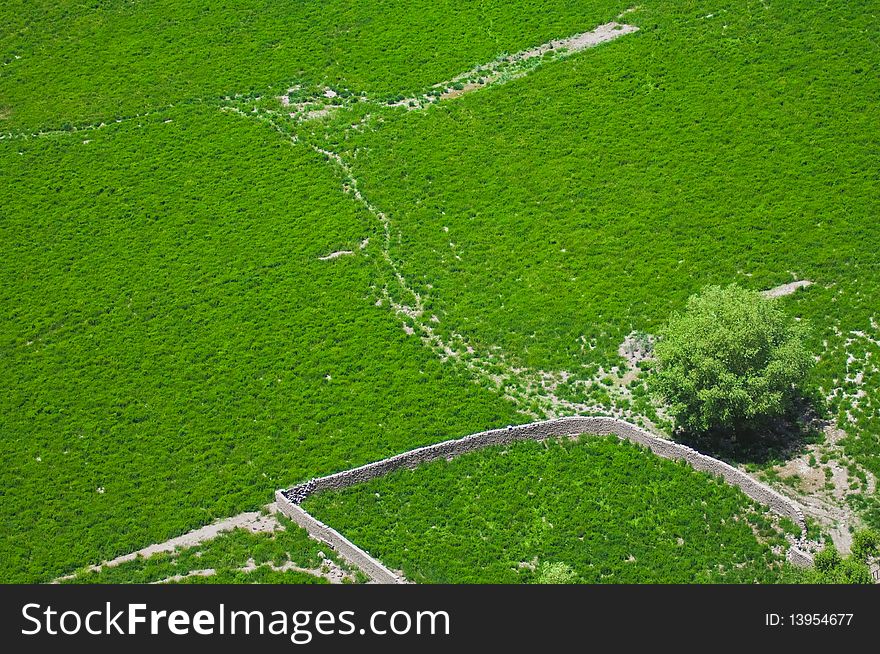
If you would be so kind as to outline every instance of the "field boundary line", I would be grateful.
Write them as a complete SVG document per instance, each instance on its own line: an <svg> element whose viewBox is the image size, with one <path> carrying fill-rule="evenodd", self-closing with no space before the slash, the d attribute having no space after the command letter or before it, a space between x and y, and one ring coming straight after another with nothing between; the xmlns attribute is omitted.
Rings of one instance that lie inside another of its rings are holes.
<svg viewBox="0 0 880 654"><path fill-rule="evenodd" d="M729 484L737 487L750 498L768 507L773 513L792 519L801 531L801 535L787 552L790 563L804 567L813 565L813 556L806 550L807 528L803 512L798 504L729 464L701 453L691 447L656 436L641 427L617 418L586 416L570 416L485 431L410 450L369 464L312 479L289 488L276 491L276 503L280 511L307 530L309 534L335 548L338 542L343 549L336 551L350 563L360 568L376 583L402 583L404 579L391 571L366 552L304 510L300 505L310 495L327 490L338 490L368 481L402 468L415 468L421 464L443 458L449 459L490 446L508 444L524 440L541 440L586 434L595 435L612 435L648 448L656 455L667 459L686 462L693 468L722 478Z"/></svg>
<svg viewBox="0 0 880 654"><path fill-rule="evenodd" d="M276 503L279 511L307 531L311 537L324 543L331 547L346 561L362 570L372 582L380 584L390 584L407 583L404 578L390 570L367 552L356 545L336 530L320 521L296 504L288 500L283 491L279 490L276 494Z"/></svg>

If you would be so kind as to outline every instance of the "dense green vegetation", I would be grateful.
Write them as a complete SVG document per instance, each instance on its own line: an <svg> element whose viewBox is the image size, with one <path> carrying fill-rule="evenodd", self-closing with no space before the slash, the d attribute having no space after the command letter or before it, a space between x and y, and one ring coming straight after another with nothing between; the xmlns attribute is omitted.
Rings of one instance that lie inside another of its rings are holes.
<svg viewBox="0 0 880 654"><path fill-rule="evenodd" d="M854 533L851 552L848 556L842 556L833 545L827 547L817 554L815 558L815 567L800 571L799 580L805 583L832 584L861 584L870 585L875 583L868 562L875 560L880 552L880 534L871 530L862 530Z"/></svg>
<svg viewBox="0 0 880 654"><path fill-rule="evenodd" d="M628 0L484 0L478 3L455 0L381 0L353 3L343 0L203 0L183 3L172 0L101 0L85 3L69 0L11 0L0 9L4 27L0 37L0 131L86 123L133 114L172 103L200 98L207 100L238 93L279 91L294 80L337 85L385 97L419 89L508 51L512 52L609 21L628 6Z"/></svg>
<svg viewBox="0 0 880 654"><path fill-rule="evenodd" d="M691 431L700 432L715 430L739 431L759 428L790 410L812 361L803 343L804 332L803 323L794 321L779 308L775 300L765 298L759 293L732 284L726 287L710 286L690 298L684 312L674 314L660 332L654 353L656 359L655 372L649 383L663 399L678 425Z"/></svg>
<svg viewBox="0 0 880 654"><path fill-rule="evenodd" d="M673 463L613 437L583 437L578 441L522 442L503 448L489 448L448 461L436 461L412 470L401 470L344 491L320 493L307 499L303 507L415 582L443 583L508 583L565 580L564 571L542 565L562 562L573 570L579 583L664 583L777 581L783 576L782 555L773 553L772 546L786 547L781 530L763 512L737 489L679 463Z"/></svg>
<svg viewBox="0 0 880 654"><path fill-rule="evenodd" d="M702 3L652 2L626 17L643 31L536 71L527 77L437 106L427 113L390 113L375 132L351 132L338 146L350 153L363 188L379 206L389 208L395 225L394 256L440 318L480 343L498 345L530 365L568 367L583 361L615 362L617 345L631 329L654 330L691 295L707 284L737 282L755 290L791 281L793 273L818 285L788 301L792 313L819 317L816 343L840 330L870 329L869 319L876 310L878 211L876 156L879 80L866 74L875 60L879 22L840 3Z"/></svg>
<svg viewBox="0 0 880 654"><path fill-rule="evenodd" d="M267 533L252 533L243 529L236 529L197 546L184 548L174 552L156 554L148 558L139 558L111 567L104 568L97 572L85 571L66 583L150 583L170 580L185 583L325 583L325 578L300 570L278 569L288 563L307 570L319 570L322 564L321 552L326 557L333 557L333 551L309 538L305 531L282 517L283 530ZM211 575L193 574L193 572L211 570Z"/></svg>
<svg viewBox="0 0 880 654"><path fill-rule="evenodd" d="M406 336L392 314L373 304L371 257L367 255L320 262L317 257L356 243L374 229L371 220L338 191L338 181L317 155L279 139L263 125L201 106L180 107L142 122L126 122L84 135L0 142L0 165L5 175L0 225L0 302L6 310L0 323L0 525L0 578L9 581L39 581L161 541L218 518L267 503L275 489L313 475L349 467L433 441L517 420L513 410Z"/></svg>
<svg viewBox="0 0 880 654"><path fill-rule="evenodd" d="M819 356L806 389L812 397L831 396L830 412L851 433L843 446L858 464L880 475L877 348L880 295L880 197L877 193L880 143L880 78L868 73L877 67L880 24L876 2L855 12L846 2L804 2L649 2L625 18L642 30L618 41L539 68L529 76L417 112L387 114L380 129L325 137L351 159L363 190L393 217L391 252L432 313L440 317L439 330L456 331L481 354L500 347L514 366L571 372L555 392L567 398L609 404L614 400L602 387L577 385L619 362L617 347L630 331L653 333L702 286L735 282L755 291L802 278L817 284L781 301L789 315L807 318L813 329L807 348ZM879 526L880 511L873 509L868 518Z"/></svg>
<svg viewBox="0 0 880 654"><path fill-rule="evenodd" d="M376 306L391 278L376 217L343 193L339 169L309 148L312 143L343 155L365 195L391 219L388 257L423 300L439 338L459 337L474 348L473 358L500 356L510 370L565 370L558 396L610 406L618 402L608 384L577 385L620 362L616 348L630 331L652 333L701 286L736 282L754 290L805 277L817 284L781 302L790 315L807 317L814 328L809 347L820 355L809 386L850 434L843 445L856 462L880 476L880 381L878 179L878 10L874 1L854 11L847 3L648 1L624 18L642 29L615 42L535 69L529 76L412 113L381 106L383 101L419 91L484 61L610 21L632 3L613 0L482 2L399 0L352 4L334 0L214 2L15 0L0 8L0 172L0 299L5 310L0 325L0 580L40 582L268 501L274 488L427 443L523 419L500 393L490 392L491 380L441 359L405 331L387 304ZM372 97L323 121L278 129L223 109L281 108L274 97L296 82L312 93L324 85ZM656 419L644 388L636 381L629 411ZM880 502L856 498L869 521L880 526ZM326 262L317 258L341 249L356 253Z"/></svg>

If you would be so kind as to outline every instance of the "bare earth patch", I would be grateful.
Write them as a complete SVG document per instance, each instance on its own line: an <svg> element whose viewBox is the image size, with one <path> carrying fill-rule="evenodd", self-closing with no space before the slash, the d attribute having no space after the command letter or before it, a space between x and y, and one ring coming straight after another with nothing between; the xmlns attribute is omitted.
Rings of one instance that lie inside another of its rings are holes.
<svg viewBox="0 0 880 654"><path fill-rule="evenodd" d="M520 53L519 58L526 59L543 56L547 51L565 49L571 54L617 38L621 36L639 30L636 26L618 23L613 21L597 27L591 31L578 34L564 39L554 40L532 49Z"/></svg>
<svg viewBox="0 0 880 654"><path fill-rule="evenodd" d="M793 496L801 505L805 514L814 519L827 529L837 550L849 552L852 539L850 528L860 526L860 521L848 504L847 496L851 494L874 493L876 486L876 479L869 471L865 471L867 484L864 488L851 477L846 465L843 451L838 442L847 434L833 425L827 425L824 429L826 439L824 443L810 445L805 453L774 469L782 479L789 479L795 482L795 488L777 487L781 491Z"/></svg>
<svg viewBox="0 0 880 654"><path fill-rule="evenodd" d="M800 280L781 285L761 292L765 298L777 298L793 294L799 289L811 286L814 282L807 280Z"/></svg>
<svg viewBox="0 0 880 654"><path fill-rule="evenodd" d="M649 334L635 332L631 332L624 340L618 348L618 353L620 357L626 360L627 364L630 368L636 368L639 362L650 359L653 355L653 348L656 338Z"/></svg>
<svg viewBox="0 0 880 654"><path fill-rule="evenodd" d="M317 258L321 261L326 261L335 259L342 256L349 255L353 254L353 251L349 250L340 250L342 251L337 251L322 257Z"/></svg>

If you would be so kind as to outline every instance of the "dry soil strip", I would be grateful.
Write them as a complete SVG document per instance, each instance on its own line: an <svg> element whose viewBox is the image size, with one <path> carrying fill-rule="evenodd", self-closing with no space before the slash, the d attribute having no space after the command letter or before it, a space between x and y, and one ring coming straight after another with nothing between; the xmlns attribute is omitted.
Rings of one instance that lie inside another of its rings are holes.
<svg viewBox="0 0 880 654"><path fill-rule="evenodd" d="M327 261L332 260L338 258L342 256L349 255L353 254L354 252L350 250L339 250L331 253L325 256L318 257L318 260L323 261Z"/></svg>
<svg viewBox="0 0 880 654"><path fill-rule="evenodd" d="M286 562L281 565L263 564L275 572L295 571L326 579L331 584L341 584L353 580L352 576L329 559L325 559L321 567L312 569L300 567L291 561ZM180 574L150 583L156 585L179 582L191 577L209 577L217 575L217 570L213 568L204 568L190 571L184 574ZM238 572L251 573L260 567L252 557L245 565L234 570Z"/></svg>
<svg viewBox="0 0 880 654"><path fill-rule="evenodd" d="M814 282L807 280L800 280L781 285L761 292L765 298L777 298L793 294L799 289L811 286Z"/></svg>
<svg viewBox="0 0 880 654"><path fill-rule="evenodd" d="M192 547L214 539L222 533L231 531L237 528L246 529L253 533L277 531L283 529L274 514L277 508L273 503L265 507L270 511L268 515L258 512L247 512L221 520L158 544L154 544L142 549L87 568L87 571L98 572L104 568L113 567L140 557L147 558L155 554L163 552L172 552L179 548ZM75 573L55 579L52 583L56 583L77 577L79 573Z"/></svg>
<svg viewBox="0 0 880 654"><path fill-rule="evenodd" d="M0 140L22 140L75 135L85 132L94 131L117 124L145 118L164 113L174 108L175 104L169 104L161 107L121 118L111 119L95 124L88 124L72 126L68 129L43 130L36 132L15 132L0 133ZM163 122L168 123L173 121L170 119Z"/></svg>

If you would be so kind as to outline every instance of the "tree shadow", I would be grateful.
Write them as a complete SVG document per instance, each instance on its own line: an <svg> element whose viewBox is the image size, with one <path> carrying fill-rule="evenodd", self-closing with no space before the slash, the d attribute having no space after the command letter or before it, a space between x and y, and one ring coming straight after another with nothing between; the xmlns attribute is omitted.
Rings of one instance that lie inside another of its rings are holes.
<svg viewBox="0 0 880 654"><path fill-rule="evenodd" d="M755 464L760 465L781 464L790 459L806 452L808 446L824 439L823 431L830 423L815 408L816 404L805 398L798 398L782 416L756 423L698 433L679 431L674 434L674 439L703 453L731 464Z"/></svg>

